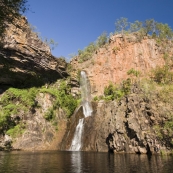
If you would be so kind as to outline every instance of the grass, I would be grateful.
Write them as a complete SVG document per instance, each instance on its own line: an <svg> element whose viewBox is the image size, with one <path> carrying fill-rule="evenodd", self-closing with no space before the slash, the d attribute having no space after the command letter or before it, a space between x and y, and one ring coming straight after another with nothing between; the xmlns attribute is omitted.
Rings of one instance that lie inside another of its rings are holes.
<svg viewBox="0 0 173 173"><path fill-rule="evenodd" d="M25 129L25 127L21 124L19 124L15 126L7 131L6 134L12 137L13 138L17 137L19 135L24 133Z"/></svg>

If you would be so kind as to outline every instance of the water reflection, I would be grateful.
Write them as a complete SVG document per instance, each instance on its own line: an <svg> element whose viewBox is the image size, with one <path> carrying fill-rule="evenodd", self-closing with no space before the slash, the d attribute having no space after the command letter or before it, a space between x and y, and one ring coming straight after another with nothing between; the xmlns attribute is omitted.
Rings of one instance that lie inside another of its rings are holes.
<svg viewBox="0 0 173 173"><path fill-rule="evenodd" d="M152 155L150 158L146 155L124 154L95 153L93 152L61 152L55 151L47 152L0 152L0 173L133 173L168 173L172 172L173 157L169 156L163 156Z"/></svg>
<svg viewBox="0 0 173 173"><path fill-rule="evenodd" d="M81 158L82 160L81 156L81 152L72 152L71 157L71 162L72 172L79 173L83 172L82 171L82 162Z"/></svg>

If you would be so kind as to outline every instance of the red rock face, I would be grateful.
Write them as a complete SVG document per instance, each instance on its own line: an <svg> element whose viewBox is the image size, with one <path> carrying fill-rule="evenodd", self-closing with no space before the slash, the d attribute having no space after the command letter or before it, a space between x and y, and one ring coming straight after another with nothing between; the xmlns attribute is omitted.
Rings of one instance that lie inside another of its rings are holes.
<svg viewBox="0 0 173 173"><path fill-rule="evenodd" d="M127 72L132 68L136 70L140 71L142 76L145 76L149 71L157 66L160 66L164 64L163 55L161 52L161 48L159 47L154 39L148 38L144 38L141 42L137 40L136 36L132 35L126 36L124 38L120 35L114 35L109 41L106 45L95 52L90 60L86 61L82 63L78 63L77 58L72 60L72 64L76 69L85 70L87 73L90 80L91 86L92 95L102 95L105 87L111 82L115 83L119 83L128 78Z"/></svg>

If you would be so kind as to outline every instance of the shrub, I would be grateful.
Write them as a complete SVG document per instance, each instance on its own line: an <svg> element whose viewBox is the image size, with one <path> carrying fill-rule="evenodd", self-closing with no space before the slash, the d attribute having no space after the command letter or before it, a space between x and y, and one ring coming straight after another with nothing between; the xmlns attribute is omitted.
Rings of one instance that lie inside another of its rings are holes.
<svg viewBox="0 0 173 173"><path fill-rule="evenodd" d="M35 98L38 91L36 88L24 89L10 88L3 96L0 103L3 105L5 105L9 104L10 101L16 100L20 101L26 106L35 106Z"/></svg>
<svg viewBox="0 0 173 173"><path fill-rule="evenodd" d="M100 35L95 42L96 43L92 42L88 45L88 46L83 49L85 50L78 50L79 59L78 62L81 63L90 59L91 59L92 56L95 51L99 48L106 44L107 40L107 35L108 34L104 33Z"/></svg>
<svg viewBox="0 0 173 173"><path fill-rule="evenodd" d="M49 121L54 120L55 116L55 114L53 108L49 108L51 109L47 109L49 110L45 113L44 118Z"/></svg>
<svg viewBox="0 0 173 173"><path fill-rule="evenodd" d="M66 111L67 115L67 117L70 117L73 113L77 106L77 99L74 98L70 93L70 88L66 83L65 81L62 81L59 87L57 88L59 89L55 88L48 88L40 89L40 92L45 92L50 94L55 97L55 101L53 105L53 109L57 109L55 108L60 107L65 111ZM54 116L52 110L50 110L45 114L45 118L49 120L53 119Z"/></svg>
<svg viewBox="0 0 173 173"><path fill-rule="evenodd" d="M127 81L123 81L122 86L117 86L111 83L109 85L104 88L104 97L105 95L104 99L108 101L108 100L112 100L116 99L118 100L122 98L122 97L130 92L130 88L131 86L128 80Z"/></svg>
<svg viewBox="0 0 173 173"><path fill-rule="evenodd" d="M159 84L171 84L173 81L173 72L170 71L168 65L164 65L163 67L157 67L153 70L152 75L152 79Z"/></svg>
<svg viewBox="0 0 173 173"><path fill-rule="evenodd" d="M25 126L21 124L19 124L15 126L14 127L9 129L6 133L8 135L9 135L14 138L18 136L19 134L23 134L25 130Z"/></svg>
<svg viewBox="0 0 173 173"><path fill-rule="evenodd" d="M122 92L126 95L130 93L131 87L131 80L129 77L128 79L124 80L122 84L122 89L121 87Z"/></svg>
<svg viewBox="0 0 173 173"><path fill-rule="evenodd" d="M113 53L117 54L117 53L120 49L120 48L115 46L112 50L113 50Z"/></svg>
<svg viewBox="0 0 173 173"><path fill-rule="evenodd" d="M22 110L27 111L29 108L34 107L37 105L35 101L36 94L38 91L36 88L24 89L9 88L3 95L1 98L0 103L1 106L2 104L2 108L0 114L0 130L1 132L5 132L10 129L14 128L18 123L17 118L18 117L17 114ZM17 105L16 103L17 101Z"/></svg>
<svg viewBox="0 0 173 173"><path fill-rule="evenodd" d="M127 74L130 75L138 77L140 75L140 71L134 70L133 68L129 70L128 70Z"/></svg>
<svg viewBox="0 0 173 173"><path fill-rule="evenodd" d="M107 33L106 32L102 33L97 39L96 42L96 46L99 48L106 44L107 40Z"/></svg>
<svg viewBox="0 0 173 173"><path fill-rule="evenodd" d="M98 101L98 99L99 101L98 96L96 96L92 99L95 101Z"/></svg>

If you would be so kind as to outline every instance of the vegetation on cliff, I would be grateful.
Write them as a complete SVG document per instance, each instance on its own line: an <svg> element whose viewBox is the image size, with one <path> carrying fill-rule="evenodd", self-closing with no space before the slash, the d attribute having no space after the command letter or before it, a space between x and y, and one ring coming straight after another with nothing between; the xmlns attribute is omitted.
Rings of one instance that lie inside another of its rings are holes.
<svg viewBox="0 0 173 173"><path fill-rule="evenodd" d="M15 18L18 18L20 15L20 13L24 13L27 9L27 4L26 6L27 0L0 0L0 35L1 37L3 33L6 26L6 22L11 23L13 23Z"/></svg>
<svg viewBox="0 0 173 173"><path fill-rule="evenodd" d="M74 111L77 106L77 99L74 98L70 93L70 88L65 81L60 81L56 84L39 88L33 87L35 88L24 89L10 88L4 92L0 99L0 108L1 106L0 115L0 133L7 134L13 137L17 137L15 136L23 132L24 130L27 125L28 124L24 123L24 119L25 115L30 114L34 114L36 109L42 109L42 104L41 106L38 102L38 97L40 93L46 93L51 95L52 97L52 105L46 112L45 110L44 117L45 119L51 122L56 126L57 125L56 118L56 110L60 108L63 109L63 110L68 118L72 115Z"/></svg>
<svg viewBox="0 0 173 173"><path fill-rule="evenodd" d="M80 50L79 48L78 52L79 58L79 62L81 63L85 61L86 61L91 58L93 53L98 49L104 45L106 44L107 40L107 35L108 34L104 33L100 35L95 42L91 42L88 46L83 49L85 50Z"/></svg>
<svg viewBox="0 0 173 173"><path fill-rule="evenodd" d="M92 58L93 54L94 53L100 48L105 45L112 36L112 35L117 34L122 34L122 36L134 33L136 34L137 40L139 42L146 36L156 39L157 43L162 46L164 52L167 53L166 51L167 49L167 44L164 42L168 42L166 41L170 40L170 42L173 38L173 32L171 28L170 28L168 24L159 23L153 19L151 19L143 21L136 21L133 23L128 22L128 19L123 17L121 18L116 20L115 25L115 33L110 33L108 37L104 31L103 35L102 33L95 42L91 42L88 46L83 49L85 50L78 50L78 62L81 63L88 60ZM120 49L116 47L114 48L114 52L118 51Z"/></svg>

